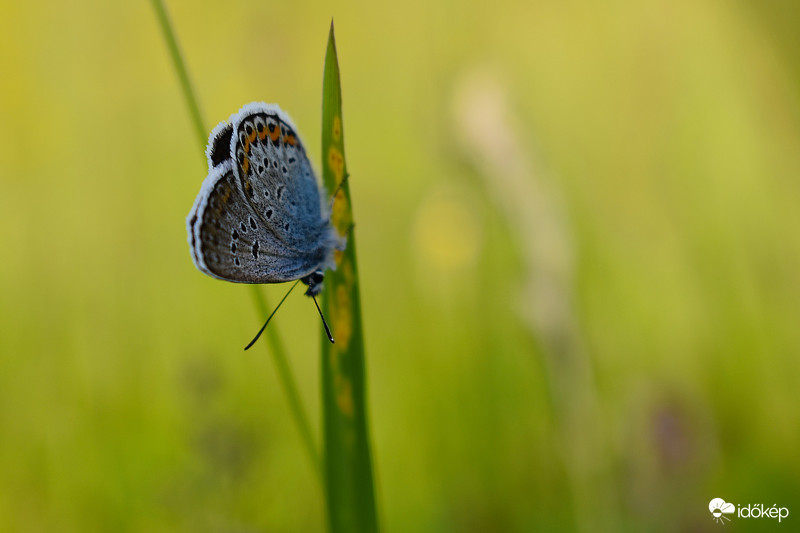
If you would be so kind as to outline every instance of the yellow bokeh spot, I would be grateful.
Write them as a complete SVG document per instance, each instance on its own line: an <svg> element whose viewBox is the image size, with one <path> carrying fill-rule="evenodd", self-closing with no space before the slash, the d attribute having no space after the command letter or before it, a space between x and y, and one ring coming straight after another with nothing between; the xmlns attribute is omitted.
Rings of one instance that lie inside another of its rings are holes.
<svg viewBox="0 0 800 533"><path fill-rule="evenodd" d="M344 159L342 154L335 146L331 146L329 150L328 157L328 164L329 168L333 173L336 178L337 184L341 181L343 175L344 165Z"/></svg>
<svg viewBox="0 0 800 533"><path fill-rule="evenodd" d="M338 115L333 118L332 136L333 140L337 142L341 139L341 119Z"/></svg>
<svg viewBox="0 0 800 533"><path fill-rule="evenodd" d="M425 201L415 217L414 226L415 255L425 263L426 268L435 268L443 272L447 272L473 264L481 247L482 231L479 214L480 207L466 195L457 193L434 194Z"/></svg>

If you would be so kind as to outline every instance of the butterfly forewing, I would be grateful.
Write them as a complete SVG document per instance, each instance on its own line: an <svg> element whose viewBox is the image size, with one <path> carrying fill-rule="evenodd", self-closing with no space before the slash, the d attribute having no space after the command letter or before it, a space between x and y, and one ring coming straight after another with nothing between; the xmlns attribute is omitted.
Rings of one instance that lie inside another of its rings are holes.
<svg viewBox="0 0 800 533"><path fill-rule="evenodd" d="M210 135L206 151L206 155L208 160L209 172L216 166L231 158L230 149L231 139L233 127L230 123L223 122L217 125Z"/></svg>
<svg viewBox="0 0 800 533"><path fill-rule="evenodd" d="M328 218L320 201L320 190L301 141L289 117L275 106L263 104L250 104L243 108L237 116L233 117L233 136L231 140L231 154L242 191L264 222L287 249L303 254L314 253L321 247L330 247Z"/></svg>

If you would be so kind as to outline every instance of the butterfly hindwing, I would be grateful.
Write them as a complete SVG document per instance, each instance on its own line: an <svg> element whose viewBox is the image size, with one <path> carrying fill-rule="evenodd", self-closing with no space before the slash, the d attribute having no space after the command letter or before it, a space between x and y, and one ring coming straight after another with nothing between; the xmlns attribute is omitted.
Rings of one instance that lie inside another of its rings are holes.
<svg viewBox="0 0 800 533"><path fill-rule="evenodd" d="M198 269L211 276L230 281L246 283L273 283L293 280L313 272L324 260L324 254L317 255L289 253L281 246L246 201L238 187L230 162L226 161L214 168L204 183L196 202L187 219L189 238L193 259Z"/></svg>

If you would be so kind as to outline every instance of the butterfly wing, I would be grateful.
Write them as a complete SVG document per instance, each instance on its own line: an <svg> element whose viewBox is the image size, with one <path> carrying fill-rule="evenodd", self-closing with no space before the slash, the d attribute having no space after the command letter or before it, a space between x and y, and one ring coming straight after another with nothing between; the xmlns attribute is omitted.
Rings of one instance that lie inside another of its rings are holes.
<svg viewBox="0 0 800 533"><path fill-rule="evenodd" d="M230 151L231 138L233 129L233 125L226 122L222 122L214 128L210 135L206 150L206 154L210 172L214 167L231 158Z"/></svg>
<svg viewBox="0 0 800 533"><path fill-rule="evenodd" d="M249 104L231 118L230 124L221 123L211 134L206 152L209 163L209 173L187 219L187 228L193 260L199 270L216 278L243 283L272 283L294 280L332 265L332 251L338 242L320 203L320 191L304 149L290 119L278 107L265 104ZM230 142L228 153L223 147Z"/></svg>
<svg viewBox="0 0 800 533"><path fill-rule="evenodd" d="M297 131L288 115L275 105L252 103L242 108L238 114L232 118L233 131L230 151L236 177L247 199L274 236L285 249L301 254L317 253L321 250L331 250L335 242L330 226L326 206L321 201L322 194Z"/></svg>

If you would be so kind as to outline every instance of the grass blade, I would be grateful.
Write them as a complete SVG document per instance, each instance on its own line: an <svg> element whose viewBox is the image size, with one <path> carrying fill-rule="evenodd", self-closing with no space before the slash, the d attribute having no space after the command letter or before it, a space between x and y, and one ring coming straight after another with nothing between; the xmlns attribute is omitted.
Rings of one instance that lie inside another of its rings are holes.
<svg viewBox="0 0 800 533"><path fill-rule="evenodd" d="M209 132L205 127L197 100L184 62L166 9L163 0L150 0L155 12L171 58L173 66L179 79L184 98L190 113L195 131L204 154L205 147Z"/></svg>
<svg viewBox="0 0 800 533"><path fill-rule="evenodd" d="M270 353L277 370L278 377L290 406L290 411L299 432L315 473L320 477L322 473L320 461L314 442L310 424L304 408L284 349L276 328L267 328L266 336L271 348ZM203 122L201 112L167 12L162 0L150 0L155 12L169 51L173 66L178 76L183 94L200 144L200 153L205 161L205 149L208 132ZM270 310L265 298L257 285L252 285L251 289L255 304L260 317L266 317Z"/></svg>
<svg viewBox="0 0 800 533"><path fill-rule="evenodd" d="M331 324L335 344L331 344L323 334L321 341L321 377L326 496L330 529L334 532L378 532L367 421L364 343L362 332L359 286L351 201L344 152L340 78L332 22L330 30L324 69L323 91L322 152L323 181L328 191L337 191L332 208L332 222L339 234L347 236L347 247L343 253L337 253L337 270L326 274L323 303L324 312Z"/></svg>

